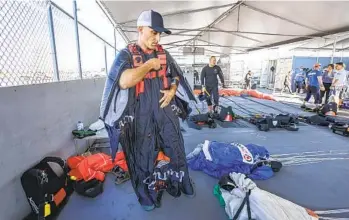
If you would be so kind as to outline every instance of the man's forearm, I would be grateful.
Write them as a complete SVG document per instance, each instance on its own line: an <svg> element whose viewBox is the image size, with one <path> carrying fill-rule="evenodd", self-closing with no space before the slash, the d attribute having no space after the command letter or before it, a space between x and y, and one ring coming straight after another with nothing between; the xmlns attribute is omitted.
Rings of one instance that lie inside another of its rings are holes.
<svg viewBox="0 0 349 220"><path fill-rule="evenodd" d="M119 85L121 89L126 89L130 88L134 86L143 79L148 72L152 69L151 65L147 63L145 63L141 66L136 68L130 69L125 70L122 74L119 81Z"/></svg>
<svg viewBox="0 0 349 220"><path fill-rule="evenodd" d="M318 76L319 85L322 86L323 86L323 83L321 75L319 78Z"/></svg>
<svg viewBox="0 0 349 220"><path fill-rule="evenodd" d="M177 81L175 82L178 82L178 83L171 83L171 85L170 89L171 93L175 94L177 90L178 86L179 83L179 77L175 77L172 79Z"/></svg>
<svg viewBox="0 0 349 220"><path fill-rule="evenodd" d="M337 84L338 80L339 79L334 79L332 82L331 86L335 86Z"/></svg>
<svg viewBox="0 0 349 220"><path fill-rule="evenodd" d="M220 72L219 76L222 84L224 84L224 77L222 72Z"/></svg>

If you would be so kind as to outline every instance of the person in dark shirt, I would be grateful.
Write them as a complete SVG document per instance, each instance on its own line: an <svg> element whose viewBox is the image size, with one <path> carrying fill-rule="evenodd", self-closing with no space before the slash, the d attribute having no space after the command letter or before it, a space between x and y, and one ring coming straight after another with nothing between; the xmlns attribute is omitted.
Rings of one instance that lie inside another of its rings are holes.
<svg viewBox="0 0 349 220"><path fill-rule="evenodd" d="M224 77L222 71L220 67L216 65L216 58L215 56L211 56L209 65L205 66L202 70L201 74L201 78L202 92L204 93L206 88L206 91L210 94L207 98L207 102L209 110L211 113L213 110L211 98L213 97L215 107L219 104L218 87L218 81L217 77L218 75L220 79L223 86L224 88Z"/></svg>
<svg viewBox="0 0 349 220"><path fill-rule="evenodd" d="M192 71L194 72L194 83L195 85L198 81L199 84L199 74L197 70Z"/></svg>
<svg viewBox="0 0 349 220"><path fill-rule="evenodd" d="M162 48L159 44L161 33L172 34L169 30L165 28L161 14L152 10L142 11L138 18L137 25L138 39L136 43L130 44L118 53L107 77L101 105L101 116L104 120L110 141L111 149L117 147L120 141L126 160L133 189L143 209L149 211L161 206L161 199L165 189L172 196L178 197L184 195L191 197L195 196L194 186L189 174L185 153L183 137L180 129L179 116L189 112L188 108L183 106L180 96L185 100L196 100L184 78L182 71L170 53ZM162 152L165 156L158 159Z"/></svg>
<svg viewBox="0 0 349 220"><path fill-rule="evenodd" d="M284 87L282 91L286 91L286 89L287 89L289 93L293 93L292 92L289 85L289 76L290 72L289 71L285 78L284 83Z"/></svg>
<svg viewBox="0 0 349 220"><path fill-rule="evenodd" d="M250 70L249 70L247 74L245 76L245 89L250 89L251 87L251 82L252 74Z"/></svg>
<svg viewBox="0 0 349 220"><path fill-rule="evenodd" d="M296 69L293 74L294 76L293 83L295 86L296 91L297 89L297 93L301 93L300 92L303 87L305 78L305 72L302 66L301 67Z"/></svg>
<svg viewBox="0 0 349 220"><path fill-rule="evenodd" d="M314 69L307 74L306 82L306 86L307 94L305 99L304 100L302 107L305 107L305 102L308 102L313 94L314 97L316 106L318 107L320 103L320 90L325 90L322 80L322 74L320 71L320 64L316 63L314 66Z"/></svg>
<svg viewBox="0 0 349 220"><path fill-rule="evenodd" d="M321 91L321 101L325 95L325 104L329 103L328 102L329 97L330 93L330 90L334 76L334 66L333 64L329 64L327 68L328 69L324 71L322 78L325 89L324 91Z"/></svg>
<svg viewBox="0 0 349 220"><path fill-rule="evenodd" d="M335 96L333 95L332 94L329 98L328 103L325 104L320 110L320 114L325 116L330 115L334 116L337 115L338 107L338 106L335 100Z"/></svg>

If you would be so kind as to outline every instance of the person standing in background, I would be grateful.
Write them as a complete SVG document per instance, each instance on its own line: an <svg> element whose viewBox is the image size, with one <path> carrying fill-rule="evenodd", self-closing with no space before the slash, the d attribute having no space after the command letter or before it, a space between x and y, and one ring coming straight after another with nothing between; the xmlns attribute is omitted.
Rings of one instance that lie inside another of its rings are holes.
<svg viewBox="0 0 349 220"><path fill-rule="evenodd" d="M306 82L306 86L307 94L302 106L300 107L305 107L305 102L308 102L312 95L314 96L316 107L319 107L320 101L320 90L324 90L324 88L322 80L322 74L320 71L320 64L316 63L314 66L313 70L307 74Z"/></svg>
<svg viewBox="0 0 349 220"><path fill-rule="evenodd" d="M329 64L325 70L322 77L324 88L325 86L325 90L323 91L321 91L321 101L322 101L324 96L325 96L325 100L324 104L327 104L330 94L330 90L334 76L334 66L333 64Z"/></svg>
<svg viewBox="0 0 349 220"><path fill-rule="evenodd" d="M251 87L251 82L252 74L250 70L249 70L247 74L245 76L245 89L250 89Z"/></svg>
<svg viewBox="0 0 349 220"><path fill-rule="evenodd" d="M199 80L199 74L197 70L195 70L193 71L194 77L194 83L196 84Z"/></svg>
<svg viewBox="0 0 349 220"><path fill-rule="evenodd" d="M347 78L347 71L345 70L343 62L338 62L335 67L336 69L335 73L334 74L334 78L332 84L331 89L333 89L335 93L336 101L339 107L341 104L341 94L343 89L346 84Z"/></svg>
<svg viewBox="0 0 349 220"><path fill-rule="evenodd" d="M298 67L300 68L296 68L296 69L291 71L291 86L292 92L296 92L297 88L298 88L298 93L300 93L300 88L301 88L303 87L297 87L299 84L296 83L300 81L296 81L297 75L298 77L303 76L303 78L297 80L302 80L302 83L304 83L304 78L305 76L303 66Z"/></svg>
<svg viewBox="0 0 349 220"><path fill-rule="evenodd" d="M284 89L283 87L282 91L286 91L287 88L288 90L288 92L292 94L292 92L289 85L289 80L290 70L286 76L285 75L284 85Z"/></svg>
<svg viewBox="0 0 349 220"><path fill-rule="evenodd" d="M297 68L295 72L293 84L295 85L295 89L291 91L295 92L297 89L297 93L301 93L300 92L303 87L304 82L305 78L305 74L303 70L303 69L302 65L298 70Z"/></svg>
<svg viewBox="0 0 349 220"><path fill-rule="evenodd" d="M209 94L209 96L207 96L207 102L209 111L212 112L213 110L212 104L211 97L213 97L215 107L219 105L218 83L217 75L218 76L219 76L221 82L224 88L224 77L221 68L217 65L216 64L216 57L211 55L209 64L205 66L202 70L201 74L201 78L202 92L205 93L205 89Z"/></svg>

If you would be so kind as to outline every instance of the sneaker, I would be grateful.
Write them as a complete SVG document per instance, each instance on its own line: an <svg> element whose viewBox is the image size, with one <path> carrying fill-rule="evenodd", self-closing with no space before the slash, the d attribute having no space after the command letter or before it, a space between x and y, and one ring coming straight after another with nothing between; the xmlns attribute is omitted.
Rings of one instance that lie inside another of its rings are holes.
<svg viewBox="0 0 349 220"><path fill-rule="evenodd" d="M190 198L194 198L196 195L196 191L195 187L196 189L195 184L191 178L190 177L190 181L193 189L193 193L194 194L190 195L183 193L186 197Z"/></svg>
<svg viewBox="0 0 349 220"><path fill-rule="evenodd" d="M155 205L151 205L153 206L142 206L142 208L146 211L153 211L151 210L155 209Z"/></svg>

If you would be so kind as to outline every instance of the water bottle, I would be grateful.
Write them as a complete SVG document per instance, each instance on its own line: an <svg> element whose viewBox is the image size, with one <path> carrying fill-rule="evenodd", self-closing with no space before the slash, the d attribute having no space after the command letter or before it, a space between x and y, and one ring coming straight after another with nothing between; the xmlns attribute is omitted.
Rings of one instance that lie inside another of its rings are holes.
<svg viewBox="0 0 349 220"><path fill-rule="evenodd" d="M77 126L77 130L79 131L84 130L84 126L82 122L80 121L78 121Z"/></svg>

